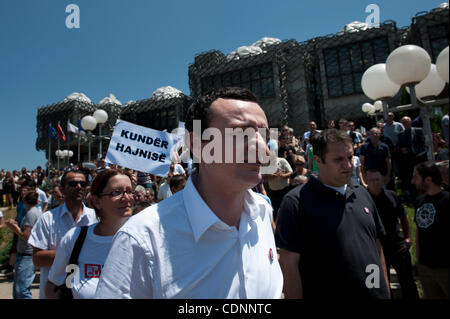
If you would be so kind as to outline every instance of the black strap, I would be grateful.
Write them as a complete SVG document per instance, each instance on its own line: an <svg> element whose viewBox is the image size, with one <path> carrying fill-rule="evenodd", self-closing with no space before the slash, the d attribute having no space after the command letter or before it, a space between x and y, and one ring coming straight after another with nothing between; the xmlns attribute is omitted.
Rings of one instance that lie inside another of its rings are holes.
<svg viewBox="0 0 450 319"><path fill-rule="evenodd" d="M89 226L82 226L81 229L80 233L76 241L70 257L69 264L73 264L78 265L78 261L79 255L81 250L87 233L88 227Z"/></svg>

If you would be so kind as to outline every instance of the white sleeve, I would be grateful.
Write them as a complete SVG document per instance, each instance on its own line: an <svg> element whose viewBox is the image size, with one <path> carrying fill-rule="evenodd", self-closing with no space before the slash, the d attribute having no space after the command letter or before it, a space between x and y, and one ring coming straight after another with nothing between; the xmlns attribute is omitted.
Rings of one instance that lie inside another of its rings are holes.
<svg viewBox="0 0 450 319"><path fill-rule="evenodd" d="M123 231L119 231L114 238L111 249L105 262L96 292L96 299L149 299L153 297L153 288L150 266L150 254L143 249L136 239L129 234Z"/></svg>
<svg viewBox="0 0 450 319"><path fill-rule="evenodd" d="M41 190L39 193L40 198L41 198L43 203L48 203L48 199L44 191Z"/></svg>
<svg viewBox="0 0 450 319"><path fill-rule="evenodd" d="M40 249L45 250L49 249L49 241L50 233L49 226L51 215L52 213L49 211L43 214L42 214L32 229L30 236L27 243L36 248Z"/></svg>
<svg viewBox="0 0 450 319"><path fill-rule="evenodd" d="M66 267L69 263L71 253L73 249L76 239L77 239L81 229L80 227L76 227L71 229L62 239L56 250L56 253L54 261L49 271L48 280L54 284L58 286L64 284L67 275L66 271Z"/></svg>

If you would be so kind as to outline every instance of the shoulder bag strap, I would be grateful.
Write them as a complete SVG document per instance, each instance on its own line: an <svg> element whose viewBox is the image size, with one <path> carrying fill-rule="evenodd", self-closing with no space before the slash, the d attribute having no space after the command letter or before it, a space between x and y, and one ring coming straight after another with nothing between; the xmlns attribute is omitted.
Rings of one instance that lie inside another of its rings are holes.
<svg viewBox="0 0 450 319"><path fill-rule="evenodd" d="M82 226L81 229L80 233L76 241L70 257L69 264L73 264L78 265L78 261L79 255L81 250L87 233L88 227L89 226Z"/></svg>

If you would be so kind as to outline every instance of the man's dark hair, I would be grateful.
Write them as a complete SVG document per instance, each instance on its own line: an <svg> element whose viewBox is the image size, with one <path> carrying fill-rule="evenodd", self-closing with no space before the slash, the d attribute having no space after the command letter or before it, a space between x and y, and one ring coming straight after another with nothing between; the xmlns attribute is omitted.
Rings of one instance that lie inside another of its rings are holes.
<svg viewBox="0 0 450 319"><path fill-rule="evenodd" d="M234 87L226 87L222 88L214 89L199 97L198 97L188 109L185 121L185 127L187 131L192 132L193 130L193 120L201 120L201 130L202 132L209 127L210 119L209 109L212 103L216 100L220 98L225 99L233 99L237 100L253 102L258 103L257 97L249 90L244 88Z"/></svg>
<svg viewBox="0 0 450 319"><path fill-rule="evenodd" d="M23 183L21 183L21 187L28 187L33 189L37 188L37 185L35 181L31 179L25 178L23 181Z"/></svg>
<svg viewBox="0 0 450 319"><path fill-rule="evenodd" d="M380 171L374 168L372 168L368 170L367 169L366 173L380 173L378 174L382 175Z"/></svg>
<svg viewBox="0 0 450 319"><path fill-rule="evenodd" d="M35 191L30 191L26 193L23 199L24 202L30 205L37 205L38 203L38 198L39 196L37 192Z"/></svg>
<svg viewBox="0 0 450 319"><path fill-rule="evenodd" d="M183 175L174 175L170 180L169 184L170 188L176 188L176 189L181 185L182 181L185 181L186 179L187 178Z"/></svg>
<svg viewBox="0 0 450 319"><path fill-rule="evenodd" d="M429 162L425 162L417 164L414 169L415 169L420 176L424 179L427 177L431 177L433 183L439 186L442 184L442 177L440 172L439 169L435 163L428 161Z"/></svg>
<svg viewBox="0 0 450 319"><path fill-rule="evenodd" d="M310 138L313 149L314 155L317 155L325 164L325 156L328 151L327 147L329 143L346 142L352 145L352 140L346 132L342 130L332 129L327 129L321 132L313 134Z"/></svg>
<svg viewBox="0 0 450 319"><path fill-rule="evenodd" d="M76 174L80 174L84 175L86 182L88 182L88 179L86 173L82 170L68 170L64 172L61 178L61 186L64 187L65 187L66 183L66 178L67 174L72 173Z"/></svg>

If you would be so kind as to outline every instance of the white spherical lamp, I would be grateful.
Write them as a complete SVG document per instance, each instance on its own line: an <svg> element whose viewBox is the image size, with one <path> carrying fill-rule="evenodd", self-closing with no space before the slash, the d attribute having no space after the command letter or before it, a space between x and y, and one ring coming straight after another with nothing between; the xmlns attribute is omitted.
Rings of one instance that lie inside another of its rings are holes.
<svg viewBox="0 0 450 319"><path fill-rule="evenodd" d="M432 97L438 96L441 93L445 86L445 82L439 75L436 66L433 64L431 64L430 72L426 78L418 84L415 87L416 96L419 98ZM408 87L407 87L408 94L410 91Z"/></svg>
<svg viewBox="0 0 450 319"><path fill-rule="evenodd" d="M97 123L103 124L104 123L108 120L108 116L107 112L101 109L99 109L94 112L93 117L96 119Z"/></svg>
<svg viewBox="0 0 450 319"><path fill-rule="evenodd" d="M395 96L400 89L400 85L395 83L387 76L386 69L386 65L382 63L380 64L376 64L367 69L364 73L361 80L361 84L364 94L373 100L388 98Z"/></svg>
<svg viewBox="0 0 450 319"><path fill-rule="evenodd" d="M68 156L71 157L72 157L74 153L72 153L74 152L69 150L68 152Z"/></svg>
<svg viewBox="0 0 450 319"><path fill-rule="evenodd" d="M59 157L60 157L61 151L60 150L56 150L55 153L56 156Z"/></svg>
<svg viewBox="0 0 450 319"><path fill-rule="evenodd" d="M442 50L438 57L436 61L436 65L437 71L439 75L445 82L449 83L449 46L448 46L443 50Z"/></svg>
<svg viewBox="0 0 450 319"><path fill-rule="evenodd" d="M366 113L367 113L371 112L374 107L372 104L368 103L364 103L362 106L362 111Z"/></svg>
<svg viewBox="0 0 450 319"><path fill-rule="evenodd" d="M391 52L386 61L386 72L390 79L395 83L399 85L419 83L424 80L430 71L431 59L428 53L422 48L416 45L404 45Z"/></svg>
<svg viewBox="0 0 450 319"><path fill-rule="evenodd" d="M90 115L83 117L81 123L82 128L87 131L91 131L94 130L97 124L97 123L96 119L92 116L88 116Z"/></svg>
<svg viewBox="0 0 450 319"><path fill-rule="evenodd" d="M378 100L376 101L375 101L373 105L376 112L377 111L382 111L383 109L383 102L379 100Z"/></svg>

